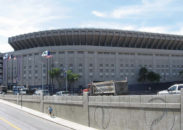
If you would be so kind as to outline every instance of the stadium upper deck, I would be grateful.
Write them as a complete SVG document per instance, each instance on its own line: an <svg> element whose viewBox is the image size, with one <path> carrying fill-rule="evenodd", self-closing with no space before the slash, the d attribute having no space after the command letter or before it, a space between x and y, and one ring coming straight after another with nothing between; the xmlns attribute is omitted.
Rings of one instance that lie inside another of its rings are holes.
<svg viewBox="0 0 183 130"><path fill-rule="evenodd" d="M29 33L8 38L9 43L14 49L15 51L18 50L33 48L37 47L50 46L55 46L74 45L82 45L99 46L120 47L138 48L155 49L177 50L183 50L183 36L179 35L162 34L156 33L139 32L133 31L116 30L104 29L62 29L58 30L52 30L44 31Z"/></svg>

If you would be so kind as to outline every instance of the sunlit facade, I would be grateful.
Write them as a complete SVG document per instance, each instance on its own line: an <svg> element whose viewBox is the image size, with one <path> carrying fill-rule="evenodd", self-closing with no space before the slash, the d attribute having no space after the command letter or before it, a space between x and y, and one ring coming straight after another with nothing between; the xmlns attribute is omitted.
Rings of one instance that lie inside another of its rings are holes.
<svg viewBox="0 0 183 130"><path fill-rule="evenodd" d="M13 84L33 86L40 86L42 83L42 79L44 85L49 85L51 81L48 72L52 68L69 69L80 75L80 79L75 83L75 87L80 85L85 86L92 81L117 80L128 79L129 84L136 84L137 83L139 69L142 67L146 67L150 71L158 72L161 76L161 82L174 81L180 80L179 72L183 69L183 36L141 32L117 30L99 29L62 29L60 30L53 30L30 33L9 38L9 44L15 49L7 54L17 57L9 60L4 60L3 77L4 84ZM48 59L41 56L42 52L48 49L53 57Z"/></svg>

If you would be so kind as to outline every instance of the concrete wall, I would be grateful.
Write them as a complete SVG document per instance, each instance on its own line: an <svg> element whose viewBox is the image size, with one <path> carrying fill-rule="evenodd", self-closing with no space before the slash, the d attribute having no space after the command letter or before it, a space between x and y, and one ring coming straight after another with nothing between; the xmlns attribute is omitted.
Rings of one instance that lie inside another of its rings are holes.
<svg viewBox="0 0 183 130"><path fill-rule="evenodd" d="M52 106L54 115L68 120L76 122L81 124L100 129L113 130L111 129L120 130L179 130L183 129L183 126L180 125L183 124L183 91L181 95L138 95L134 96L130 95L124 96L88 96L86 93L82 96L47 96L43 97L39 96L27 96L1 95L0 98L4 99L33 109L48 113L48 106Z"/></svg>

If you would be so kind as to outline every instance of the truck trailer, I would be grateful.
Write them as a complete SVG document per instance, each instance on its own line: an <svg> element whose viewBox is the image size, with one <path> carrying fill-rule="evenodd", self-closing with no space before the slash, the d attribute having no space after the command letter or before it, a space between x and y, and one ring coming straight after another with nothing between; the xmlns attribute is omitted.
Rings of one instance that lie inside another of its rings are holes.
<svg viewBox="0 0 183 130"><path fill-rule="evenodd" d="M95 95L123 95L128 93L128 84L127 80L118 81L114 81L112 80L110 81L97 82L93 82L89 84L88 83L88 88L84 90L85 92L88 91L90 96Z"/></svg>

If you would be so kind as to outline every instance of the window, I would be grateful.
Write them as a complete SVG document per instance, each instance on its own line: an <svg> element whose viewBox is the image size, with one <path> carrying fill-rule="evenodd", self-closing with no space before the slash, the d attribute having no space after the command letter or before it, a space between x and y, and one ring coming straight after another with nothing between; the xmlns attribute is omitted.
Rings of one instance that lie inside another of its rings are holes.
<svg viewBox="0 0 183 130"><path fill-rule="evenodd" d="M50 52L51 55L55 55L57 53L55 52Z"/></svg>
<svg viewBox="0 0 183 130"><path fill-rule="evenodd" d="M171 86L173 87L168 88L168 91L175 91L176 90L176 86Z"/></svg>
<svg viewBox="0 0 183 130"><path fill-rule="evenodd" d="M181 90L183 87L183 85L179 85L181 86L178 86L178 90Z"/></svg>
<svg viewBox="0 0 183 130"><path fill-rule="evenodd" d="M77 70L80 72L82 72L82 69Z"/></svg>
<svg viewBox="0 0 183 130"><path fill-rule="evenodd" d="M68 51L68 54L73 54L75 52L71 51Z"/></svg>
<svg viewBox="0 0 183 130"><path fill-rule="evenodd" d="M84 52L82 51L78 51L78 54L84 54Z"/></svg>
<svg viewBox="0 0 183 130"><path fill-rule="evenodd" d="M94 52L88 52L88 54L94 54Z"/></svg>
<svg viewBox="0 0 183 130"><path fill-rule="evenodd" d="M64 54L64 52L59 52L59 54Z"/></svg>

